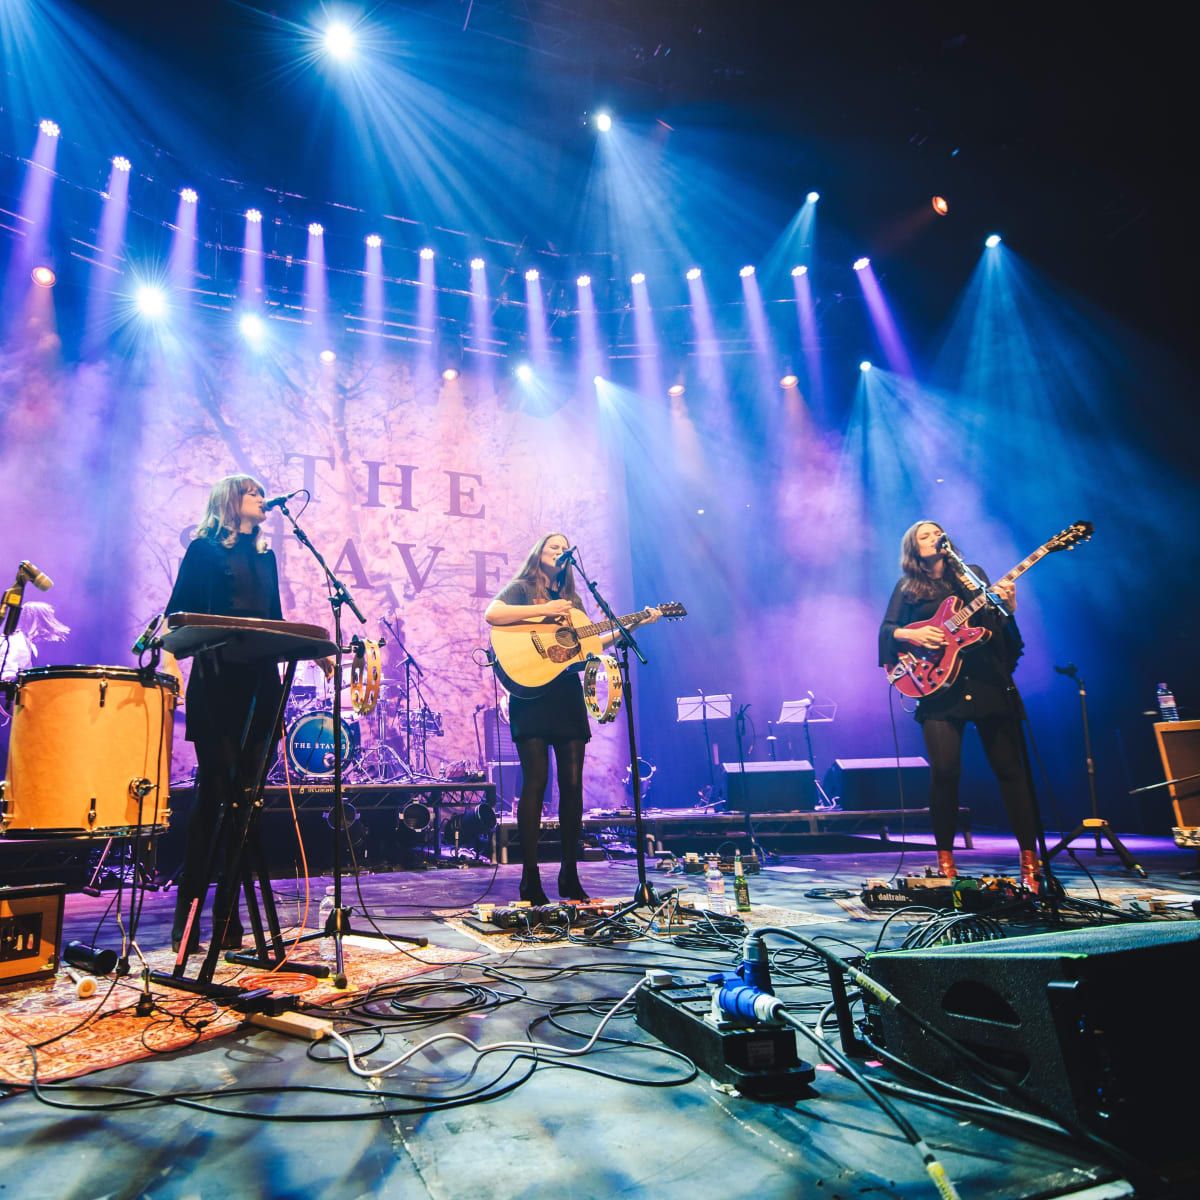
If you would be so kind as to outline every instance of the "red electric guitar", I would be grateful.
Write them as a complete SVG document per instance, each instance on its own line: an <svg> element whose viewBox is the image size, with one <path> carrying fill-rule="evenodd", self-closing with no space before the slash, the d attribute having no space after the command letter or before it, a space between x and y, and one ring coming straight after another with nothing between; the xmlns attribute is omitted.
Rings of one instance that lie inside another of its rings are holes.
<svg viewBox="0 0 1200 1200"><path fill-rule="evenodd" d="M921 699L953 683L961 668L959 656L962 651L990 637L990 630L968 625L969 619L985 606L988 598L982 593L966 604L957 596L949 596L942 603L932 618L903 627L914 630L929 626L942 628L946 639L943 645L926 649L913 646L900 653L898 663L887 670L888 681L907 697ZM1061 550L1070 549L1091 538L1094 528L1091 522L1078 521L1046 542L1000 579L990 585L990 590L1013 582L1034 564L1047 555Z"/></svg>

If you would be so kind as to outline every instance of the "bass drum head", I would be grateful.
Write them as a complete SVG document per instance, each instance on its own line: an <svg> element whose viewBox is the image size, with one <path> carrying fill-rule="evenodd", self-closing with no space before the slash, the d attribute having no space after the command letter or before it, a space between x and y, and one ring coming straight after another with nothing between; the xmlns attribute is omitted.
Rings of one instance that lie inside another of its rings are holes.
<svg viewBox="0 0 1200 1200"><path fill-rule="evenodd" d="M286 739L286 755L290 767L296 774L311 778L332 778L334 770L333 716L327 712L310 712L299 717L289 726ZM359 747L359 728L343 719L341 723L341 742L344 767L351 763Z"/></svg>

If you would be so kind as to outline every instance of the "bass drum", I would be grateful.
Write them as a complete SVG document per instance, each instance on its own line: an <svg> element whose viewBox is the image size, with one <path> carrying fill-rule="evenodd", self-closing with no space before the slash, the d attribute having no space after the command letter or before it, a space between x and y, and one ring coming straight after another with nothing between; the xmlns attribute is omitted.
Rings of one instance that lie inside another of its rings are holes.
<svg viewBox="0 0 1200 1200"><path fill-rule="evenodd" d="M165 832L169 822L169 784L174 714L179 695L175 678L121 667L80 665L34 668L17 676L8 766L0 812L0 831L45 836L128 836L140 830L148 834Z"/></svg>
<svg viewBox="0 0 1200 1200"><path fill-rule="evenodd" d="M333 715L325 711L312 711L297 718L288 727L285 745L287 760L290 768L295 774L308 778L332 778L334 771ZM360 748L360 733L358 724L343 718L341 722L341 742L344 768L349 768L354 763Z"/></svg>

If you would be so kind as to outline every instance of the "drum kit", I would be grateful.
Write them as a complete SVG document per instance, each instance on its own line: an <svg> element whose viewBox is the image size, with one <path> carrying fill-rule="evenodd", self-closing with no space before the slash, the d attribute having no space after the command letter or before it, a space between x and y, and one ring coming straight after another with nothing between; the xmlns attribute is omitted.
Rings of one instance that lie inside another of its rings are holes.
<svg viewBox="0 0 1200 1200"><path fill-rule="evenodd" d="M426 739L444 736L442 715L421 703L412 709L405 703L404 688L384 681L380 667L378 645L367 641L365 657L355 660L350 682L343 687L340 736L346 781L357 785L412 782L426 776ZM333 686L315 662L299 664L284 721L284 754L268 776L271 783L284 783L289 776L307 782L329 781L333 776L334 748Z"/></svg>

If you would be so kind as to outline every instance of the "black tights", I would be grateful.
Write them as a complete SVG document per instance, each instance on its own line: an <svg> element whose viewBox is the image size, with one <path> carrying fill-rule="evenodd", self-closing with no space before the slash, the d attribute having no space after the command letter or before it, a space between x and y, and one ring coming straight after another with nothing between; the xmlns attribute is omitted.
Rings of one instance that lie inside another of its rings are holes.
<svg viewBox="0 0 1200 1200"><path fill-rule="evenodd" d="M523 877L529 879L537 876L538 846L544 796L549 777L549 752L551 744L540 738L524 738L516 743L523 776L517 816L523 861ZM559 817L562 845L562 868L565 875L576 870L582 825L583 790L582 786L585 740L578 739L553 743L559 791Z"/></svg>
<svg viewBox="0 0 1200 1200"><path fill-rule="evenodd" d="M1034 850L1036 846L1036 825L1033 799L1029 788L1020 742L1020 725L1010 717L1000 715L981 718L975 722L988 761L997 778L1010 824L1022 850ZM953 850L957 823L962 740L966 719L930 719L921 724L932 772L930 801L931 815L936 844L939 850Z"/></svg>

